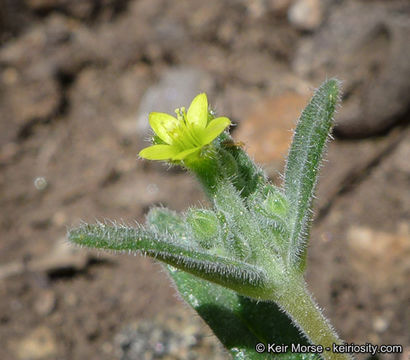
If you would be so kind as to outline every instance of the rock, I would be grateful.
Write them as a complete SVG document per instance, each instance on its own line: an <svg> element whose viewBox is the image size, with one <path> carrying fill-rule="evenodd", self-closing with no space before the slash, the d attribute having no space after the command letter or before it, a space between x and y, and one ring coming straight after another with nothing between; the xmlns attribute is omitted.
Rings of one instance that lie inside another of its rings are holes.
<svg viewBox="0 0 410 360"><path fill-rule="evenodd" d="M56 11L60 11L73 17L85 20L89 19L101 13L105 14L105 16L114 14L116 6L121 5L122 0L47 0L25 0L25 3L29 10L36 12L43 12L41 13Z"/></svg>
<svg viewBox="0 0 410 360"><path fill-rule="evenodd" d="M16 142L9 142L0 147L0 164L2 165L6 164L10 164L15 158L19 150L19 148Z"/></svg>
<svg viewBox="0 0 410 360"><path fill-rule="evenodd" d="M78 271L84 269L88 263L90 256L87 252L82 249L77 248L70 244L65 239L61 239L56 242L54 247L50 252L39 258L35 258L23 264L22 262L12 262L0 266L0 279L5 278L23 273L25 271L52 273L58 271L63 271L69 269L73 269Z"/></svg>
<svg viewBox="0 0 410 360"><path fill-rule="evenodd" d="M104 63L108 63L123 68L138 62L147 64L154 66L162 62L168 63L173 62L179 57L180 51L186 44L188 35L181 21L164 17L163 14L155 15L147 14L145 9L134 9L138 4L134 2L129 9L128 16L120 17L114 22L101 23L101 27L97 33L90 31L87 27L89 39L85 39L84 46L79 47L82 52L89 52L87 48L92 49L92 55L100 59ZM159 4L155 5L155 1L151 1L150 6L154 7L156 12L160 8ZM152 26L154 21L156 25Z"/></svg>
<svg viewBox="0 0 410 360"><path fill-rule="evenodd" d="M106 141L107 150L112 151L108 146L114 146L115 139L112 135L107 133L106 127L114 128L112 130L117 130L123 140L128 142L135 141L139 133L135 119L135 113L138 109L144 93L150 82L149 75L145 66L137 65L133 66L129 66L127 70L117 72L114 68L109 71L95 67L90 67L80 72L68 93L69 101L72 107L72 111L69 116L77 126L83 126L83 122L86 121L89 128L93 128L89 141ZM102 164L99 175L105 179L107 175L107 168L111 165L107 164ZM113 160L116 165L119 159L111 158L107 161ZM148 126L148 116L145 120ZM98 173L95 169L93 173Z"/></svg>
<svg viewBox="0 0 410 360"><path fill-rule="evenodd" d="M276 97L288 92L302 94L307 94L312 95L312 90L314 86L311 82L307 81L299 76L296 75L285 68L281 68L280 71L274 74L267 79L266 90L268 95Z"/></svg>
<svg viewBox="0 0 410 360"><path fill-rule="evenodd" d="M61 100L61 96L58 85L54 79L37 76L28 73L24 76L16 71L16 78L11 81L8 71L13 71L12 68L7 68L0 76L0 87L5 90L0 93L0 106L2 109L2 118L0 136L0 145L15 140L20 131L26 127L33 121L45 121L56 114Z"/></svg>
<svg viewBox="0 0 410 360"><path fill-rule="evenodd" d="M312 31L318 28L321 24L323 20L323 0L298 0L288 9L288 17L289 21L293 26L299 30Z"/></svg>
<svg viewBox="0 0 410 360"><path fill-rule="evenodd" d="M140 139L145 139L150 133L150 129L148 121L148 114L153 111L169 113L173 115L175 109L183 106L188 107L193 98L200 92L209 92L213 86L212 78L206 73L195 68L183 67L179 67L168 70L162 74L157 84L150 87L143 96L141 100L137 116L137 127Z"/></svg>
<svg viewBox="0 0 410 360"><path fill-rule="evenodd" d="M172 52L181 47L184 42L188 41L188 36L184 27L181 23L174 19L167 19L158 19L159 21L153 30L152 37L153 35L153 42L159 47L159 51L163 57L163 51L164 52Z"/></svg>
<svg viewBox="0 0 410 360"><path fill-rule="evenodd" d="M84 335L86 335L89 340L91 340L95 339L98 335L100 331L99 326L98 316L94 313L91 313L86 316L86 319L84 319L83 328Z"/></svg>
<svg viewBox="0 0 410 360"><path fill-rule="evenodd" d="M389 326L389 320L383 317L377 316L373 321L373 327L375 331L379 333L383 332L387 330Z"/></svg>
<svg viewBox="0 0 410 360"><path fill-rule="evenodd" d="M9 263L0 265L0 280L15 275L23 273L25 268L23 263L21 262L11 262Z"/></svg>
<svg viewBox="0 0 410 360"><path fill-rule="evenodd" d="M166 172L168 168L159 164L155 171L146 171L143 176L136 177L132 172L129 176L125 176L118 183L106 189L99 200L103 206L114 206L124 209L134 209L137 207L141 213L135 215L142 216L150 206L162 204L168 206L173 209L180 211L187 208L189 204L198 201L203 201L203 194L196 182L192 178L188 177L184 174L173 172L167 172L166 176L162 176L159 182L158 173Z"/></svg>
<svg viewBox="0 0 410 360"><path fill-rule="evenodd" d="M272 57L267 54L261 53L255 54L247 49L243 52L235 52L229 59L229 71L232 77L237 78L240 82L250 86L257 86L262 87L268 83L269 79L276 76L272 74L280 74L286 71L283 65L277 62L273 61Z"/></svg>
<svg viewBox="0 0 410 360"><path fill-rule="evenodd" d="M325 163L319 179L318 192L315 206L321 211L327 211L336 197L340 195L346 189L347 189L365 174L371 166L387 152L396 142L400 140L400 132L392 132L389 136L349 141L345 140L330 141L325 158ZM400 161L406 157L398 156L396 161Z"/></svg>
<svg viewBox="0 0 410 360"><path fill-rule="evenodd" d="M53 333L49 328L44 326L40 326L34 330L27 336L21 340L13 344L14 353L18 359L25 360L38 360L57 356L58 352L58 348L57 343L55 337Z"/></svg>
<svg viewBox="0 0 410 360"><path fill-rule="evenodd" d="M292 4L294 0L268 0L267 3L268 9L272 11L275 15L282 16L286 14L289 8Z"/></svg>
<svg viewBox="0 0 410 360"><path fill-rule="evenodd" d="M40 10L42 10L50 8L58 8L59 4L63 1L59 0L25 0L25 2L28 7L29 8L35 11Z"/></svg>
<svg viewBox="0 0 410 360"><path fill-rule="evenodd" d="M58 227L62 227L66 225L69 221L67 216L65 212L61 210L58 211L53 214L52 219L53 224L57 226Z"/></svg>
<svg viewBox="0 0 410 360"><path fill-rule="evenodd" d="M349 247L351 264L358 273L367 278L367 282L374 289L387 290L391 287L393 283L402 284L410 270L410 265L407 260L410 255L410 243L409 238L410 230L408 224L402 223L398 228L398 233L390 233L374 230L370 228L359 226L352 226L347 233L347 242Z"/></svg>
<svg viewBox="0 0 410 360"><path fill-rule="evenodd" d="M393 171L397 174L401 173L403 177L410 177L410 160L409 162L410 156L410 135L407 133L407 138L404 138L400 143L398 147L394 156L392 157L391 162L392 171Z"/></svg>
<svg viewBox="0 0 410 360"><path fill-rule="evenodd" d="M298 74L317 83L330 76L336 76L343 80L344 102L338 117L337 133L347 137L366 136L382 132L395 124L407 110L410 104L410 25L410 7L401 2L371 3L346 2L337 7L333 7L328 20L311 38L301 41L293 63L293 68Z"/></svg>
<svg viewBox="0 0 410 360"><path fill-rule="evenodd" d="M56 304L56 298L55 293L51 290L46 290L42 292L41 292L35 302L34 307L35 311L40 315L42 316L46 316L52 313L55 308Z"/></svg>
<svg viewBox="0 0 410 360"><path fill-rule="evenodd" d="M261 0L255 0L257 1L246 2L247 12L250 16L251 18L258 19L262 17L265 13L267 9L267 5L265 1Z"/></svg>
<svg viewBox="0 0 410 360"><path fill-rule="evenodd" d="M25 70L30 74L35 74L38 76L53 75L54 68L52 59L56 50L61 50L58 45L64 45L77 30L77 28L82 28L77 23L68 21L67 19L59 15L52 15L43 22L35 25L26 33L19 37L8 42L0 50L0 63L13 67L21 72Z"/></svg>
<svg viewBox="0 0 410 360"><path fill-rule="evenodd" d="M65 304L70 307L74 307L78 305L79 301L78 296L74 293L72 292L70 292L65 295L64 300Z"/></svg>
<svg viewBox="0 0 410 360"><path fill-rule="evenodd" d="M246 151L254 158L257 163L263 164L270 175L275 175L283 170L284 164L284 158L287 154L292 136L292 129L295 128L296 122L309 99L309 95L304 95L294 92L289 92L278 96L265 99L255 105L247 118L243 120L234 135L235 140L240 141L245 143Z"/></svg>
<svg viewBox="0 0 410 360"><path fill-rule="evenodd" d="M34 259L27 264L27 268L32 271L46 272L50 272L67 269L72 269L79 270L84 269L88 262L89 258L89 254L81 249L75 247L64 239L59 239L49 254L39 259Z"/></svg>
<svg viewBox="0 0 410 360"><path fill-rule="evenodd" d="M244 86L240 86L232 84L227 84L222 94L218 95L213 106L217 111L216 116L227 116L235 123L241 122L243 120L249 115L249 111L251 111L255 104L259 102L261 97L263 97L263 92L254 87L250 89Z"/></svg>
<svg viewBox="0 0 410 360"><path fill-rule="evenodd" d="M4 91L0 91L0 106L2 110L2 121L0 125L0 145L15 140L17 136L23 134L34 123L48 121L58 114L63 100L61 85L57 76L58 67L54 60L54 48L65 42L70 34L66 26L67 21L62 21L60 17L52 17L45 23L34 26L30 31L13 41L9 42L0 49L0 87Z"/></svg>
<svg viewBox="0 0 410 360"><path fill-rule="evenodd" d="M49 15L42 23L34 25L30 31L13 41L8 42L0 51L0 63L7 69L14 70L18 76L14 82L18 84L20 80L35 79L45 81L54 80L63 87L74 78L77 72L86 64L97 62L103 63L110 54L108 48L113 44L104 37L104 31L98 36L80 23L76 21L57 14ZM111 49L112 53L118 49ZM116 54L118 59L118 51Z"/></svg>
<svg viewBox="0 0 410 360"><path fill-rule="evenodd" d="M116 336L114 341L118 358L122 360L155 359L163 358L168 359L189 359L194 358L199 360L211 358L221 360L227 358L214 337L210 337L198 317L193 317L188 311L179 311L161 315L148 321L142 321L129 325L125 328Z"/></svg>
<svg viewBox="0 0 410 360"><path fill-rule="evenodd" d="M0 42L6 40L14 35L16 35L29 24L34 18L34 14L30 14L25 11L23 1L1 1L0 12Z"/></svg>
<svg viewBox="0 0 410 360"><path fill-rule="evenodd" d="M410 358L410 347L404 347L403 350L403 352L400 358L400 360L406 360Z"/></svg>

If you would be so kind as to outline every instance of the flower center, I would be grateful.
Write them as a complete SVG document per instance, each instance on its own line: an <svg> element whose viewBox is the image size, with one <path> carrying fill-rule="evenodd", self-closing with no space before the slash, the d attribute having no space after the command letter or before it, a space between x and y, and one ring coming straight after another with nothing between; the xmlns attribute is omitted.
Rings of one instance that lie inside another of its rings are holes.
<svg viewBox="0 0 410 360"><path fill-rule="evenodd" d="M180 151L201 146L201 143L198 138L195 132L195 129L191 126L187 120L187 116L186 111L184 106L175 110L177 117L178 122L177 126L173 126L169 128L169 134L173 141L173 145L177 146L182 150Z"/></svg>

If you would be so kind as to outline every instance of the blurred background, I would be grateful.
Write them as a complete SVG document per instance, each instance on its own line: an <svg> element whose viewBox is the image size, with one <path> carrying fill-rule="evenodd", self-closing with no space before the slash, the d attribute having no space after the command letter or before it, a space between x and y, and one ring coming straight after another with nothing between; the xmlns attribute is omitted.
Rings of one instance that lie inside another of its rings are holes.
<svg viewBox="0 0 410 360"><path fill-rule="evenodd" d="M69 247L65 240L67 228L84 221L104 220L143 221L149 207L159 203L179 211L205 201L200 188L186 172L137 159L137 152L146 145L150 134L147 117L150 110L172 112L177 106L188 105L196 94L205 90L217 114L228 116L237 124L232 133L278 184L294 124L315 88L326 78L335 76L343 81L343 105L337 113L337 125L321 175L310 247L307 277L311 289L343 339L351 343L398 343L404 346L404 354L384 355L378 358L407 360L410 352L409 334L410 314L409 305L410 131L410 5L409 1L289 0L180 0L0 0L0 360L84 359L223 359L226 355L198 316L180 301L161 266L146 258L90 252Z"/></svg>

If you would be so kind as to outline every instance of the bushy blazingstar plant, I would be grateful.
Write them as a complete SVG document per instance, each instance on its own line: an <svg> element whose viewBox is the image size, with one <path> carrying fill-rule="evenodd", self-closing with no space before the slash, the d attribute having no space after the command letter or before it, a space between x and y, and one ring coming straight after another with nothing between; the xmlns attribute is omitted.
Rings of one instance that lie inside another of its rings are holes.
<svg viewBox="0 0 410 360"><path fill-rule="evenodd" d="M165 263L170 275L181 295L203 318L235 359L262 359L274 357L279 359L349 359L350 355L331 352L332 346L342 342L309 293L304 278L309 231L312 215L312 204L318 173L326 142L329 137L334 111L339 97L339 81L332 79L325 82L316 92L299 119L287 160L282 188L270 183L263 172L233 140L227 131L231 121L225 117L217 117L209 110L206 94L201 94L194 98L187 112L184 107L176 110L176 117L161 113L151 113L149 117L150 124L155 133L152 145L139 153L142 158L165 161L182 166L197 176L212 204L212 209L191 208L181 215L165 208L154 208L148 213L146 224L133 227L111 224L83 225L69 232L69 239L74 243L93 248L137 252L150 256ZM289 345L273 353L268 344ZM311 353L298 353L297 348L301 351L308 349Z"/></svg>

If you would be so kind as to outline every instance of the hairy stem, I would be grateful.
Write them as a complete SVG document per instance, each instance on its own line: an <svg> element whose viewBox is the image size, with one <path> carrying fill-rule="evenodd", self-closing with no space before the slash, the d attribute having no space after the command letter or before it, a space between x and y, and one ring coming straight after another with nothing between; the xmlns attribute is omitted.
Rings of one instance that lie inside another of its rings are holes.
<svg viewBox="0 0 410 360"><path fill-rule="evenodd" d="M338 336L328 321L325 317L307 289L303 279L290 282L283 293L279 296L275 296L274 301L284 310L288 313L295 323L303 332L311 343L317 345L322 345L324 349L322 356L326 360L351 360L354 358L349 354L341 354L333 352L333 344L341 345L343 342ZM331 350L326 350L327 347Z"/></svg>

